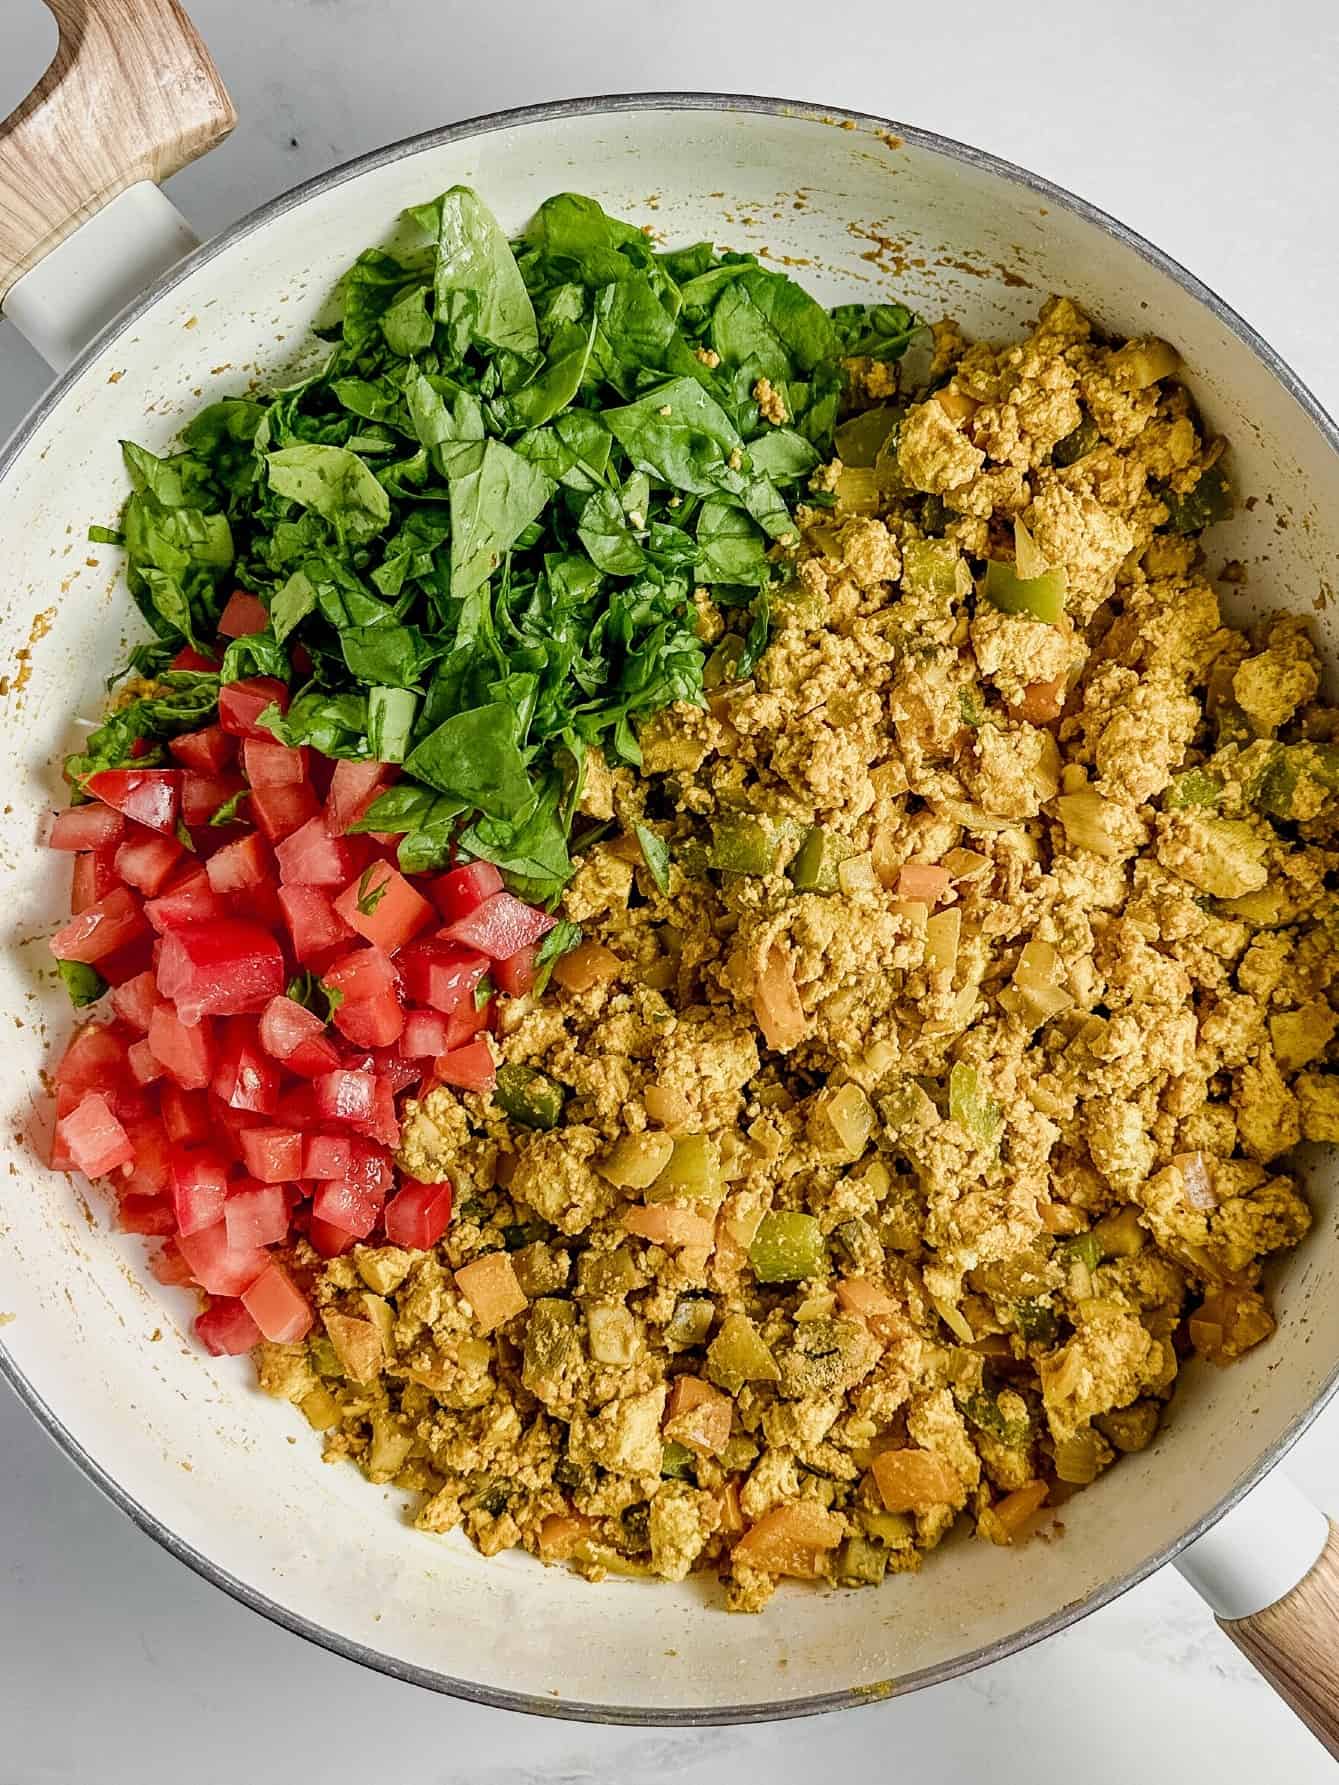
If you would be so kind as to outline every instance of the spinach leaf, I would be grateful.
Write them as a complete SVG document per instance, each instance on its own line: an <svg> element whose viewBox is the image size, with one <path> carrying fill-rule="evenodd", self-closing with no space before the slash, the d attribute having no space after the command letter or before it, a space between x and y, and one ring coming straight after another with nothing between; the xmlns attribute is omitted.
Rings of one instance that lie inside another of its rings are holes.
<svg viewBox="0 0 1339 1785"><path fill-rule="evenodd" d="M480 466L450 480L451 533L451 593L458 598L469 593L492 576L504 554L545 507L554 489L551 480L523 457L495 439L487 440Z"/></svg>
<svg viewBox="0 0 1339 1785"><path fill-rule="evenodd" d="M497 819L513 819L533 803L530 782L516 737L514 712L501 702L495 702L455 714L433 730L407 757L405 767L411 776Z"/></svg>
<svg viewBox="0 0 1339 1785"><path fill-rule="evenodd" d="M510 246L495 219L471 189L456 185L435 201L410 213L436 240L434 288L439 308L448 304L453 294L464 293L474 300L473 330L479 339L496 347L523 354L538 351L538 334L532 302Z"/></svg>
<svg viewBox="0 0 1339 1785"><path fill-rule="evenodd" d="M353 542L368 539L384 529L390 518L389 499L373 473L356 454L344 447L312 444L282 448L267 455L269 484L276 493L309 508L336 527L341 536Z"/></svg>
<svg viewBox="0 0 1339 1785"><path fill-rule="evenodd" d="M81 1009L98 1001L107 990L107 982L93 965L73 960L57 959L56 967L74 1008Z"/></svg>

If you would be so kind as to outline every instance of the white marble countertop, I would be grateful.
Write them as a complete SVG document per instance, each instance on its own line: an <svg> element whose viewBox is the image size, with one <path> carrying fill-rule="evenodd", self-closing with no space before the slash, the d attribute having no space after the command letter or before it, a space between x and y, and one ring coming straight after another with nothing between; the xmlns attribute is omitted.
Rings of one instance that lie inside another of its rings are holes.
<svg viewBox="0 0 1339 1785"><path fill-rule="evenodd" d="M662 0L654 7L617 0L489 0L187 0L243 115L233 140L172 183L172 196L206 235L296 181L391 138L494 108L577 93L675 87L779 93L902 118L989 147L1069 186L1119 215L1192 267L1260 328L1332 409L1339 405L1339 340L1333 324L1339 182L1339 14L1328 0L1281 0L1268 18L1252 0L1034 0L1025 8L968 0L937 9L845 0L836 42L812 41L822 9L789 0ZM1144 1779L1199 1785L1329 1785L1334 1765L1241 1660L1179 1577L1167 1570L1064 1636L969 1679L885 1705L805 1724L679 1734L583 1728L460 1705L358 1670L259 1620L173 1562L102 1500L0 1387L0 1785L164 1785L184 1775L203 1785L379 1775L391 1757L426 1785L536 1781L658 1785L668 1770L692 1785L763 1776L782 1785L842 1774L1031 1785L1073 1777L1097 1785ZM0 3L0 116L47 61L55 30L36 0ZM1287 1463L1298 1483L1339 1514L1339 1405L1318 1421ZM22 341L0 324L0 438L41 392L46 373Z"/></svg>

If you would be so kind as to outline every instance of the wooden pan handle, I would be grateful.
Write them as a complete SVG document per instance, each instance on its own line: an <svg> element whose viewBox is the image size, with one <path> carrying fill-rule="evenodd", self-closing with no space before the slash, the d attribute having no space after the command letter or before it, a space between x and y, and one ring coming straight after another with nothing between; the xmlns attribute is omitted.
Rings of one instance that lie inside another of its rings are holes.
<svg viewBox="0 0 1339 1785"><path fill-rule="evenodd" d="M207 51L177 0L44 0L60 26L57 54L37 87L0 126L0 303L17 279L118 194L140 181L159 182L205 152L232 130L237 115Z"/></svg>
<svg viewBox="0 0 1339 1785"><path fill-rule="evenodd" d="M1219 1625L1334 1756L1339 1759L1339 1527L1331 1522L1328 1543L1308 1574L1279 1601L1252 1615L1232 1620L1218 1618Z"/></svg>

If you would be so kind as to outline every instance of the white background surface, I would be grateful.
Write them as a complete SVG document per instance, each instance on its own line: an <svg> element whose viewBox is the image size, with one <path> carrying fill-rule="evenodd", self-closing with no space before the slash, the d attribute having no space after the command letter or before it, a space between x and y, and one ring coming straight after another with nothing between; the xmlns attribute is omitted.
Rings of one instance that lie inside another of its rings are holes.
<svg viewBox="0 0 1339 1785"><path fill-rule="evenodd" d="M842 0L842 6L618 0L487 0L195 0L191 7L243 115L234 139L172 183L172 197L206 235L290 184L391 138L494 108L580 93L677 87L776 93L889 115L977 143L1052 177L1122 217L1193 268L1258 326L1332 410L1339 408L1339 335L1334 324L1339 206L1339 13L1328 0L1285 0L1269 14L1251 0L1088 0L897 7L884 0ZM260 1621L174 1563L102 1501L0 1386L0 1785L167 1785L184 1775L199 1785L410 1775L417 1785L540 1781L660 1785L669 1772L695 1785L759 1778L785 1785L836 1776L1045 1785L1053 1781L1329 1785L1336 1768L1252 1674L1178 1577L1167 1571L1065 1636L970 1679L900 1701L806 1724L683 1733L589 1729L461 1706L362 1672ZM47 61L55 30L36 0L0 0L0 116ZM1298 1482L1339 1514L1339 1406L1321 1418L1287 1465ZM26 345L0 323L0 438L40 393L46 374ZM841 17L834 42L814 42L815 22Z"/></svg>

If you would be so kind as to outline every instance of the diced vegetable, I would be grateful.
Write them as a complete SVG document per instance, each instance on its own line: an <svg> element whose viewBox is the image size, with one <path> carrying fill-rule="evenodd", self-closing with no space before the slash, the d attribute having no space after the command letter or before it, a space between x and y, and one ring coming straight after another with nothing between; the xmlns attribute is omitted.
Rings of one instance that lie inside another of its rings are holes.
<svg viewBox="0 0 1339 1785"><path fill-rule="evenodd" d="M989 560L986 565L983 589L987 599L999 610L1011 614L1027 614L1040 621L1056 625L1064 615L1068 576L1063 568L1054 568L1030 578L1020 576L1014 564L999 560Z"/></svg>
<svg viewBox="0 0 1339 1785"><path fill-rule="evenodd" d="M75 1167L91 1178L102 1176L132 1162L134 1157L134 1149L125 1130L101 1093L91 1092L56 1125L58 1138Z"/></svg>
<svg viewBox="0 0 1339 1785"><path fill-rule="evenodd" d="M752 1322L745 1315L733 1314L726 1318L707 1351L707 1373L710 1379L728 1394L735 1396L748 1381L780 1382L780 1369L773 1354Z"/></svg>
<svg viewBox="0 0 1339 1785"><path fill-rule="evenodd" d="M505 960L519 950L535 943L553 927L557 920L552 915L525 904L505 890L493 894L467 914L449 923L440 934L444 939L478 951L496 961Z"/></svg>
<svg viewBox="0 0 1339 1785"><path fill-rule="evenodd" d="M252 1247L234 1248L229 1244L223 1219L191 1236L178 1236L177 1245L196 1282L211 1295L239 1296L271 1265L270 1255L262 1249Z"/></svg>
<svg viewBox="0 0 1339 1785"><path fill-rule="evenodd" d="M263 1272L241 1293L242 1303L266 1339L273 1343L294 1343L309 1330L313 1318L310 1306L282 1265L271 1259Z"/></svg>
<svg viewBox="0 0 1339 1785"><path fill-rule="evenodd" d="M448 925L468 916L493 895L503 890L502 876L491 863L480 861L470 863L443 874L432 882L431 891L434 900Z"/></svg>
<svg viewBox="0 0 1339 1785"><path fill-rule="evenodd" d="M623 970L619 957L601 943L585 942L558 957L553 966L552 975L555 981L566 990L577 993L589 990L594 986L618 977Z"/></svg>
<svg viewBox="0 0 1339 1785"><path fill-rule="evenodd" d="M940 1505L959 1503L963 1496L963 1485L953 1468L935 1452L916 1448L883 1451L873 1458L871 1469L885 1508L890 1512L927 1512Z"/></svg>
<svg viewBox="0 0 1339 1785"><path fill-rule="evenodd" d="M115 845L124 837L125 820L119 811L97 802L85 805L70 807L56 816L48 840L48 847L60 851L84 851Z"/></svg>
<svg viewBox="0 0 1339 1785"><path fill-rule="evenodd" d="M265 632L269 624L269 613L263 603L254 595L237 589L229 598L219 618L217 630L223 638L236 638Z"/></svg>
<svg viewBox="0 0 1339 1785"><path fill-rule="evenodd" d="M343 837L329 834L323 814L318 813L276 845L275 854L281 881L286 885L316 886L327 890L346 886L353 868L353 858L349 842Z"/></svg>
<svg viewBox="0 0 1339 1785"><path fill-rule="evenodd" d="M596 1167L600 1174L617 1187L644 1190L656 1182L668 1165L675 1149L673 1140L664 1133L651 1131L621 1136Z"/></svg>
<svg viewBox="0 0 1339 1785"><path fill-rule="evenodd" d="M1101 439L1100 431L1092 417L1085 413L1076 427L1055 445L1052 454L1053 463L1062 468L1070 467L1096 448Z"/></svg>
<svg viewBox="0 0 1339 1785"><path fill-rule="evenodd" d="M546 1074L535 1068L510 1062L498 1067L495 1093L498 1103L511 1119L527 1127L544 1130L553 1128L560 1119L566 1094L564 1088Z"/></svg>
<svg viewBox="0 0 1339 1785"><path fill-rule="evenodd" d="M388 953L394 953L436 917L433 908L395 868L386 863L377 861L370 864L334 901L334 909L351 928Z"/></svg>
<svg viewBox="0 0 1339 1785"><path fill-rule="evenodd" d="M719 1149L710 1136L699 1133L676 1136L672 1141L663 1166L651 1183L646 1198L648 1202L663 1200L687 1200L712 1204L719 1202L723 1189ZM669 1136L660 1136L660 1140L669 1140Z"/></svg>
<svg viewBox="0 0 1339 1785"><path fill-rule="evenodd" d="M958 1123L971 1138L984 1145L994 1145L998 1139L1003 1119L1002 1108L985 1092L975 1067L957 1061L951 1069L949 1081L949 1117Z"/></svg>
<svg viewBox="0 0 1339 1785"><path fill-rule="evenodd" d="M525 1310L529 1304L519 1284L511 1258L504 1252L494 1252L477 1259L457 1270L455 1274L456 1286L470 1303L482 1332L488 1333Z"/></svg>
<svg viewBox="0 0 1339 1785"><path fill-rule="evenodd" d="M100 899L85 908L50 939L51 953L58 959L97 964L137 940L148 928L138 898L126 887L116 887Z"/></svg>
<svg viewBox="0 0 1339 1785"><path fill-rule="evenodd" d="M764 1216L749 1250L750 1263L758 1281L766 1283L791 1282L827 1275L827 1256L821 1228L816 1217L798 1212L775 1212Z"/></svg>
<svg viewBox="0 0 1339 1785"><path fill-rule="evenodd" d="M732 1556L764 1572L801 1578L816 1578L821 1557L841 1541L844 1530L843 1520L814 1501L804 1500L779 1506L764 1514L735 1545Z"/></svg>
<svg viewBox="0 0 1339 1785"><path fill-rule="evenodd" d="M697 1247L708 1249L714 1244L714 1223L706 1216L674 1204L660 1204L656 1206L627 1208L620 1222L626 1231L666 1248Z"/></svg>
<svg viewBox="0 0 1339 1785"><path fill-rule="evenodd" d="M222 1207L228 1242L233 1248L260 1247L282 1242L287 1236L289 1228L288 1208L282 1187L276 1182L231 1191Z"/></svg>
<svg viewBox="0 0 1339 1785"><path fill-rule="evenodd" d="M820 826L811 826L786 871L797 892L835 893L839 886L838 871L841 863L854 854L854 845L844 838Z"/></svg>
<svg viewBox="0 0 1339 1785"><path fill-rule="evenodd" d="M1000 1500L992 1510L1003 1541L1007 1543L1015 1539L1026 1524L1044 1505L1049 1491L1045 1481L1033 1481L1015 1490Z"/></svg>
<svg viewBox="0 0 1339 1785"><path fill-rule="evenodd" d="M204 1021L187 1024L170 1005L161 1003L154 1008L147 1034L148 1046L165 1071L184 1089L202 1089L210 1083L214 1065L214 1052L210 1025Z"/></svg>
<svg viewBox="0 0 1339 1785"><path fill-rule="evenodd" d="M495 1088L497 1076L497 1069L492 1052L486 1040L480 1038L442 1053L435 1058L433 1072L439 1082L464 1090L485 1095Z"/></svg>
<svg viewBox="0 0 1339 1785"><path fill-rule="evenodd" d="M778 945L772 945L757 979L753 999L754 1013L767 1045L779 1052L789 1052L807 1035L809 1027L787 955Z"/></svg>
<svg viewBox="0 0 1339 1785"><path fill-rule="evenodd" d="M85 784L86 791L125 817L153 831L170 836L174 834L181 802L181 771L174 769L108 769L90 776Z"/></svg>
<svg viewBox="0 0 1339 1785"><path fill-rule="evenodd" d="M424 1184L405 1178L397 1195L387 1203L384 1217L387 1240L391 1244L425 1251L438 1243L449 1224L452 1208L452 1186L448 1183Z"/></svg>
<svg viewBox="0 0 1339 1785"><path fill-rule="evenodd" d="M271 706L277 706L281 713L286 712L289 702L289 691L286 685L276 678L260 677L240 680L222 686L219 696L219 723L223 730L236 736L257 738L263 741L273 741L273 733L258 723L261 715Z"/></svg>
<svg viewBox="0 0 1339 1785"><path fill-rule="evenodd" d="M246 1354L262 1342L263 1335L241 1300L228 1297L214 1297L207 1309L196 1318L193 1328L207 1351L213 1356Z"/></svg>
<svg viewBox="0 0 1339 1785"><path fill-rule="evenodd" d="M416 1002L430 1005L448 1016L470 1001L489 967L486 955L436 936L403 948L397 957L396 966L407 996Z"/></svg>
<svg viewBox="0 0 1339 1785"><path fill-rule="evenodd" d="M801 838L796 826L788 821L774 821L768 818L737 815L714 820L711 826L711 843L707 858L709 867L725 872L756 876L763 876L780 873L796 850Z"/></svg>
<svg viewBox="0 0 1339 1785"><path fill-rule="evenodd" d="M257 925L233 918L222 918L211 922L183 925L164 936L157 972L158 987L164 997L173 1000L184 1023L196 1023L206 1015L223 1015L260 1010L285 989L282 952L272 936Z"/></svg>

